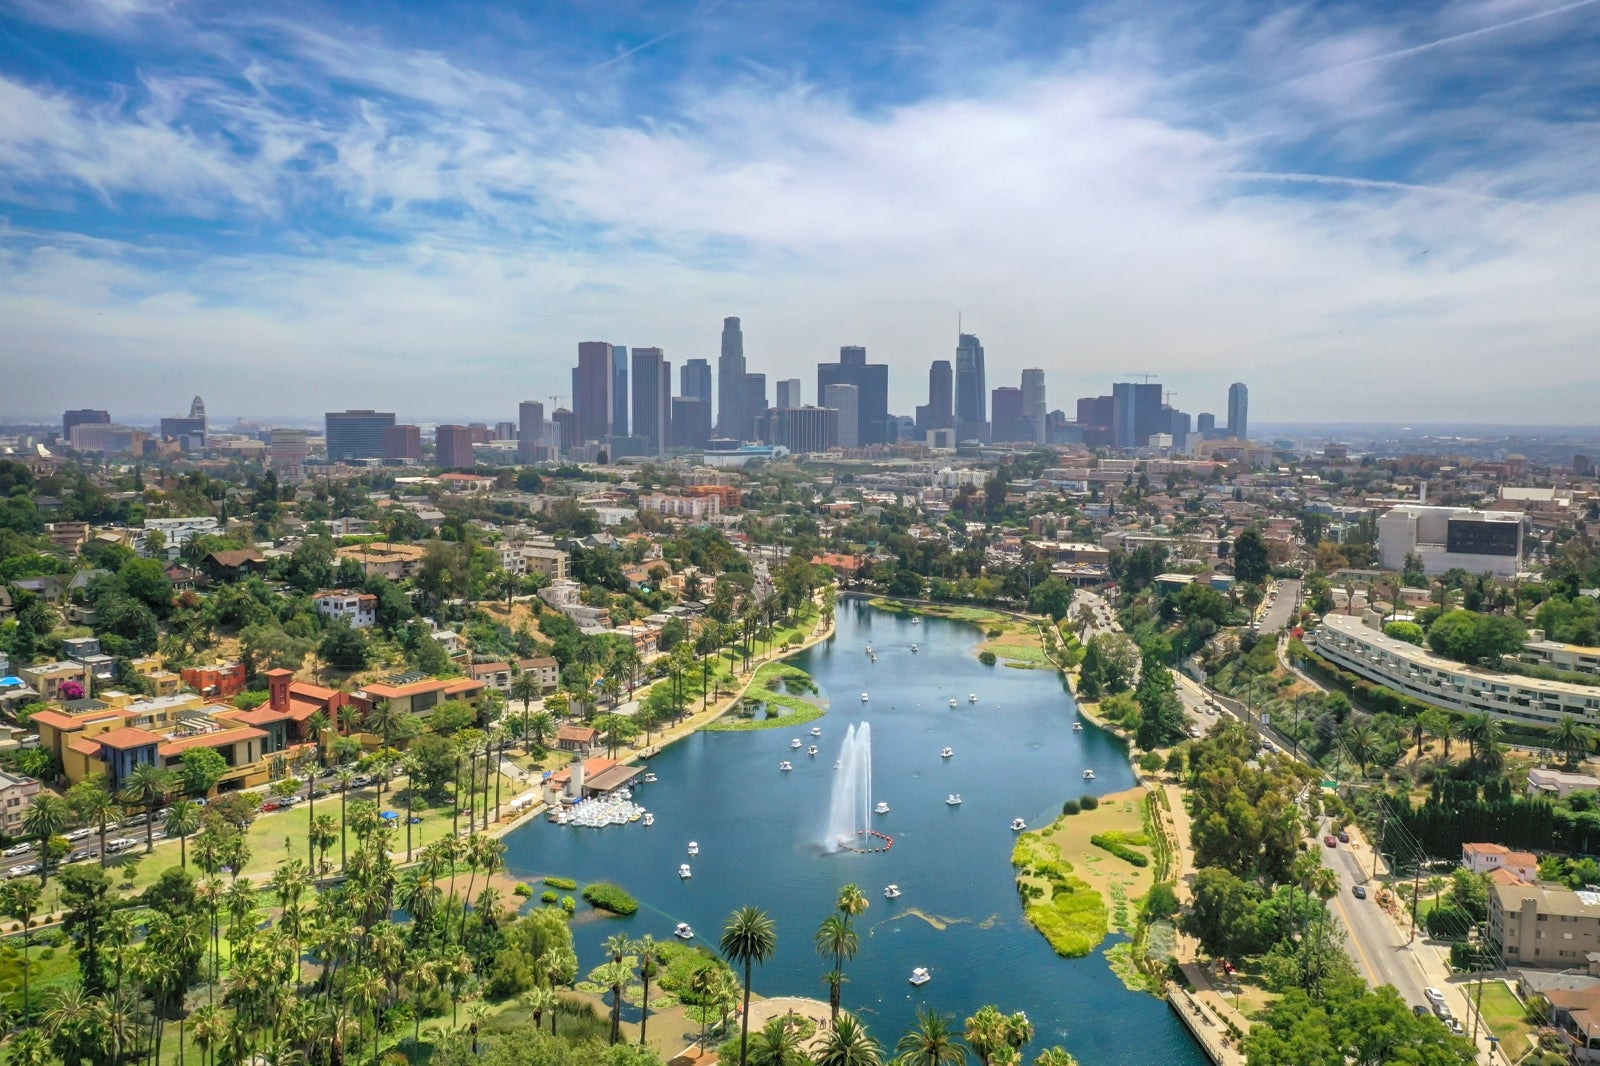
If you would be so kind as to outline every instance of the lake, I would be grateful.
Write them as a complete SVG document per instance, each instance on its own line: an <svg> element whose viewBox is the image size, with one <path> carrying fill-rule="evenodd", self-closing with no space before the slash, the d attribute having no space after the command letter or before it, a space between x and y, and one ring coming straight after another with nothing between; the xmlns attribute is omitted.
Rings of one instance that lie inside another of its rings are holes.
<svg viewBox="0 0 1600 1066"><path fill-rule="evenodd" d="M640 911L632 918L578 921L573 929L584 972L603 961L600 943L613 932L669 938L677 922L689 922L704 945L714 948L724 919L738 906L757 905L772 914L778 930L777 955L754 975L758 994L826 997L825 965L812 950L813 934L845 883L859 883L872 905L859 919L861 954L847 966L843 1000L890 1047L924 1004L964 1018L986 1003L1026 1012L1037 1030L1030 1051L1061 1043L1087 1066L1203 1066L1204 1058L1163 1000L1125 989L1100 954L1064 960L1023 919L1010 863L1016 816L1037 827L1051 821L1066 798L1122 791L1136 784L1122 742L1091 725L1073 733L1073 701L1055 671L982 666L973 650L984 635L970 624L932 618L920 622L843 598L835 636L789 660L812 674L830 713L804 726L740 732L699 732L650 760L659 782L638 786L634 797L654 813L656 822L593 830L533 822L508 835L507 868L525 880L546 874L619 882L640 900ZM869 855L828 853L820 845L845 729L865 719L872 725L874 798L892 807L874 826L895 840L889 853ZM914 988L907 979L918 966L931 970L933 981ZM814 759L790 746L795 736L822 749ZM903 891L897 900L882 897L891 882ZM680 880L677 867L691 862L693 878ZM692 860L684 850L691 839L702 849ZM944 803L950 792L963 796L960 807Z"/></svg>

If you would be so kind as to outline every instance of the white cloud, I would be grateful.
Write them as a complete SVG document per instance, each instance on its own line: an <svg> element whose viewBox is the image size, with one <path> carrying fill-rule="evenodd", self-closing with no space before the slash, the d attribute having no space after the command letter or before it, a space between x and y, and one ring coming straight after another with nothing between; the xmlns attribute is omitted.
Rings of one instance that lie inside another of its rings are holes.
<svg viewBox="0 0 1600 1066"><path fill-rule="evenodd" d="M950 357L957 309L988 346L993 385L1034 364L1048 369L1053 407L1137 369L1162 373L1188 411L1220 408L1228 380L1250 380L1258 418L1590 420L1594 390L1513 391L1500 384L1507 363L1546 379L1597 385L1589 277L1600 207L1591 187L1597 140L1555 120L1525 121L1502 133L1480 122L1492 106L1513 114L1529 100L1485 97L1448 112L1429 103L1395 51L1529 14L1508 0L1486 2L1475 24L1455 8L1423 27L1333 25L1295 9L1238 33L1232 58L1180 63L1165 39L1111 19L1066 60L990 65L975 77L895 107L866 109L844 90L771 73L711 86L697 79L667 89L653 122L621 115L599 121L558 92L556 76L514 81L439 50L405 50L375 36L257 20L282 46L271 53L224 52L237 71L149 70L131 102L94 103L0 75L0 189L20 203L39 202L61 180L91 188L124 224L129 197L151 198L164 216L223 219L236 235L171 244L81 242L17 228L0 231L0 349L23 356L7 406L41 413L90 400L154 413L199 390L213 410L265 414L382 403L414 417L508 417L514 400L561 392L579 339L663 345L672 361L713 356L722 315L742 314L754 367L815 382L809 367L852 342L891 362L895 408L921 402L928 359ZM1522 149L1511 161L1440 131L1473 126ZM1356 161L1404 151L1416 158L1408 175L1363 171ZM1284 164L1288 144L1322 151L1328 174ZM1528 25L1556 33L1555 16Z"/></svg>

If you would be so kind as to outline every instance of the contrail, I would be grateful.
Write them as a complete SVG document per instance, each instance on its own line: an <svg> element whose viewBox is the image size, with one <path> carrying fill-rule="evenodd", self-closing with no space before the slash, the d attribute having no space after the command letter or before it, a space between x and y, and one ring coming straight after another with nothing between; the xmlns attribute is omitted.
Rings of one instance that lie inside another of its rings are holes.
<svg viewBox="0 0 1600 1066"><path fill-rule="evenodd" d="M685 23L656 37L631 48L589 69L586 74L592 74L602 70L673 37L684 31L696 19L710 14L721 5L722 0L701 0ZM1588 0L1588 2L1600 2L1600 0Z"/></svg>
<svg viewBox="0 0 1600 1066"><path fill-rule="evenodd" d="M1520 206L1530 206L1526 202L1463 189L1394 181L1309 173L1244 171L1225 173L1223 177L1246 181L1253 181L1312 184L1423 193L1448 197L1457 197Z"/></svg>
<svg viewBox="0 0 1600 1066"><path fill-rule="evenodd" d="M1600 0L1575 0L1567 4L1496 24L1467 31L1410 47L1348 61L1344 63L1306 74L1291 80L1298 81L1357 67L1427 52L1456 43L1495 33L1518 26L1594 5Z"/></svg>

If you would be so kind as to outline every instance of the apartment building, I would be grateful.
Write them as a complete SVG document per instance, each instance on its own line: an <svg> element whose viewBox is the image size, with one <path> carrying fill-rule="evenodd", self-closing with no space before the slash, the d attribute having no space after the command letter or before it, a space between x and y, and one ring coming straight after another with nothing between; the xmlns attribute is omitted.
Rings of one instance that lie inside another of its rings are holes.
<svg viewBox="0 0 1600 1066"><path fill-rule="evenodd" d="M24 832L23 822L41 788L40 783L35 779L18 774L0 771L0 831L8 837L18 837Z"/></svg>
<svg viewBox="0 0 1600 1066"><path fill-rule="evenodd" d="M354 561L361 566L366 576L382 576L396 582L412 577L419 571L424 554L424 548L414 545L383 542L375 542L365 545L341 547L336 550L337 559Z"/></svg>
<svg viewBox="0 0 1600 1066"><path fill-rule="evenodd" d="M47 701L61 701L67 698L61 694L62 686L70 683L79 686L79 695L70 698L80 698L90 692L90 669L82 662L67 660L22 667L17 670L17 676Z"/></svg>
<svg viewBox="0 0 1600 1066"><path fill-rule="evenodd" d="M377 597L371 594L345 589L319 590L312 598L319 614L327 618L343 620L354 628L365 628L376 624Z"/></svg>
<svg viewBox="0 0 1600 1066"><path fill-rule="evenodd" d="M1428 704L1462 714L1487 712L1501 718L1531 723L1545 728L1556 726L1566 715L1577 715L1590 724L1600 724L1600 688L1489 671L1442 658L1423 648L1385 635L1352 616L1331 614L1323 618L1315 637L1316 650L1329 661L1360 676Z"/></svg>
<svg viewBox="0 0 1600 1066"><path fill-rule="evenodd" d="M698 519L713 517L721 513L721 498L715 495L683 496L654 493L641 495L638 500L638 510L652 512L671 517Z"/></svg>
<svg viewBox="0 0 1600 1066"><path fill-rule="evenodd" d="M243 692L248 681L244 665L240 661L182 668L179 675L184 683L207 697L216 698L228 698Z"/></svg>
<svg viewBox="0 0 1600 1066"><path fill-rule="evenodd" d="M1539 635L1525 644L1518 658L1523 662L1570 671L1592 674L1600 674L1600 648L1539 639L1542 635L1535 629L1530 635Z"/></svg>
<svg viewBox="0 0 1600 1066"><path fill-rule="evenodd" d="M488 686L483 681L470 678L440 679L417 674L401 674L368 684L353 695L368 707L379 701L387 701L394 710L426 719L437 705L445 700L460 700L476 706Z"/></svg>
<svg viewBox="0 0 1600 1066"><path fill-rule="evenodd" d="M1488 936L1508 966L1555 969L1587 966L1588 955L1600 950L1600 892L1571 890L1562 886L1543 884L1498 884L1491 887L1488 914Z"/></svg>

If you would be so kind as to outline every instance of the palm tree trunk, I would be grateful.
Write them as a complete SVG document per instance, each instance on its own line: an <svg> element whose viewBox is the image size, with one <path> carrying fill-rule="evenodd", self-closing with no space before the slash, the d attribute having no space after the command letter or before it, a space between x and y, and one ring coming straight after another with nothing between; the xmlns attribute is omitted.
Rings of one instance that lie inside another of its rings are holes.
<svg viewBox="0 0 1600 1066"><path fill-rule="evenodd" d="M649 1003L650 978L649 974L650 960L647 954L641 965L641 973L643 985L641 1007L641 1021L640 1044L645 1046L646 1040L646 1031L648 1019Z"/></svg>
<svg viewBox="0 0 1600 1066"><path fill-rule="evenodd" d="M741 1020L740 1066L747 1066L748 1034L753 960L747 958L745 965L745 974L743 1008Z"/></svg>

